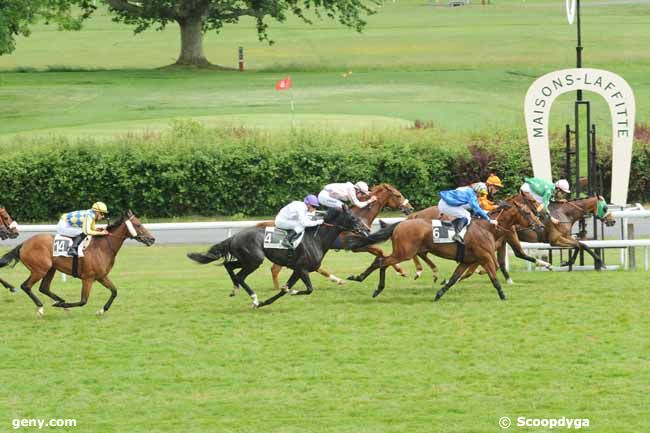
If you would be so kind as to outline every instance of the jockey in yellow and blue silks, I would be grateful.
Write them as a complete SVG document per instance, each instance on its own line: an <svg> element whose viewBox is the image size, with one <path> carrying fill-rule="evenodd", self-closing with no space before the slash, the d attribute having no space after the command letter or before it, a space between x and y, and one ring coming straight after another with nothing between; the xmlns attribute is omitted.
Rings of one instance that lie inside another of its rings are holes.
<svg viewBox="0 0 650 433"><path fill-rule="evenodd" d="M440 200L438 206L440 213L455 218L452 222L456 232L452 239L461 244L464 243L460 233L464 227L468 224L471 217L470 210L475 214L488 221L492 224L497 225L497 221L490 219L487 212L480 207L477 196L487 191L487 188L484 183L479 182L470 187L460 187L454 190L441 191L439 194Z"/></svg>
<svg viewBox="0 0 650 433"><path fill-rule="evenodd" d="M104 229L97 229L95 225L96 221L100 221L104 219L108 212L107 206L102 202L95 202L90 210L85 210L73 211L62 215L57 226L57 233L64 236L73 238L73 244L70 249L70 255L76 255L78 246L87 235L98 236L108 235L108 232Z"/></svg>

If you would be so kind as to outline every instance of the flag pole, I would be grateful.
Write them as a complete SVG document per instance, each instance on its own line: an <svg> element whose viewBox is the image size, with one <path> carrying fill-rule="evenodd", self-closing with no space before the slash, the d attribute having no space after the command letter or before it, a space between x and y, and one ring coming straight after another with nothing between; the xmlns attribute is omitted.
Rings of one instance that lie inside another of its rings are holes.
<svg viewBox="0 0 650 433"><path fill-rule="evenodd" d="M290 94L291 102L290 100L291 108L291 126L293 130L295 127L295 116L294 97L292 88L290 88Z"/></svg>

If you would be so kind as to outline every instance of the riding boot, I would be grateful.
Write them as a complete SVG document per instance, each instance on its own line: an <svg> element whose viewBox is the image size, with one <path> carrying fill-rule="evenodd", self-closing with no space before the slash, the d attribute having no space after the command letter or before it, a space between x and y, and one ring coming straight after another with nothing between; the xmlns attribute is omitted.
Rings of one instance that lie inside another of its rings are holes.
<svg viewBox="0 0 650 433"><path fill-rule="evenodd" d="M287 230L287 235L285 239L283 240L282 244L288 248L293 250L294 248L293 242L296 240L299 234L293 230Z"/></svg>
<svg viewBox="0 0 650 433"><path fill-rule="evenodd" d="M466 218L458 218L452 221L452 223L455 229L455 233L452 239L462 245L464 245L464 241L460 234L463 229L467 224L467 222L468 222Z"/></svg>
<svg viewBox="0 0 650 433"><path fill-rule="evenodd" d="M77 256L78 254L78 248L81 243L84 239L85 238L85 234L81 234L73 238L73 242L71 246L69 247L68 254L70 256Z"/></svg>

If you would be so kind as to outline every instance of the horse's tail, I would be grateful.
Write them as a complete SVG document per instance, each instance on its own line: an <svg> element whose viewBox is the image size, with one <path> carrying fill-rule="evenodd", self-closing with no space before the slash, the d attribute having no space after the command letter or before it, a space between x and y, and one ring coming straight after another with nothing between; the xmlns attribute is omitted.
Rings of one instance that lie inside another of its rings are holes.
<svg viewBox="0 0 650 433"><path fill-rule="evenodd" d="M222 258L228 260L230 253L230 248L231 238L229 238L224 241L220 243L213 245L206 254L200 253L188 253L187 256L188 258L201 264L205 264L213 262Z"/></svg>
<svg viewBox="0 0 650 433"><path fill-rule="evenodd" d="M20 244L0 258L0 268L5 267L13 262L14 267L20 260L20 250L23 244Z"/></svg>
<svg viewBox="0 0 650 433"><path fill-rule="evenodd" d="M382 242L390 238L399 222L387 226L372 234L366 237L360 237L348 236L346 239L347 243L346 247L350 249L356 249L364 247L370 245Z"/></svg>

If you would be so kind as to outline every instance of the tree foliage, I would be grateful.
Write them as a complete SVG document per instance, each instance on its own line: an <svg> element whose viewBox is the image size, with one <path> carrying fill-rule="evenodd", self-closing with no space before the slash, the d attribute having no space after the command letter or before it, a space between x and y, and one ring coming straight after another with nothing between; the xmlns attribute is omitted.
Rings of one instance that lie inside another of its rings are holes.
<svg viewBox="0 0 650 433"><path fill-rule="evenodd" d="M13 52L15 48L15 41L17 36L28 36L30 32L30 26L40 18L44 20L46 24L52 23L57 24L60 29L67 30L80 30L82 20L87 18L94 9L94 6L90 0L0 0L0 55Z"/></svg>

